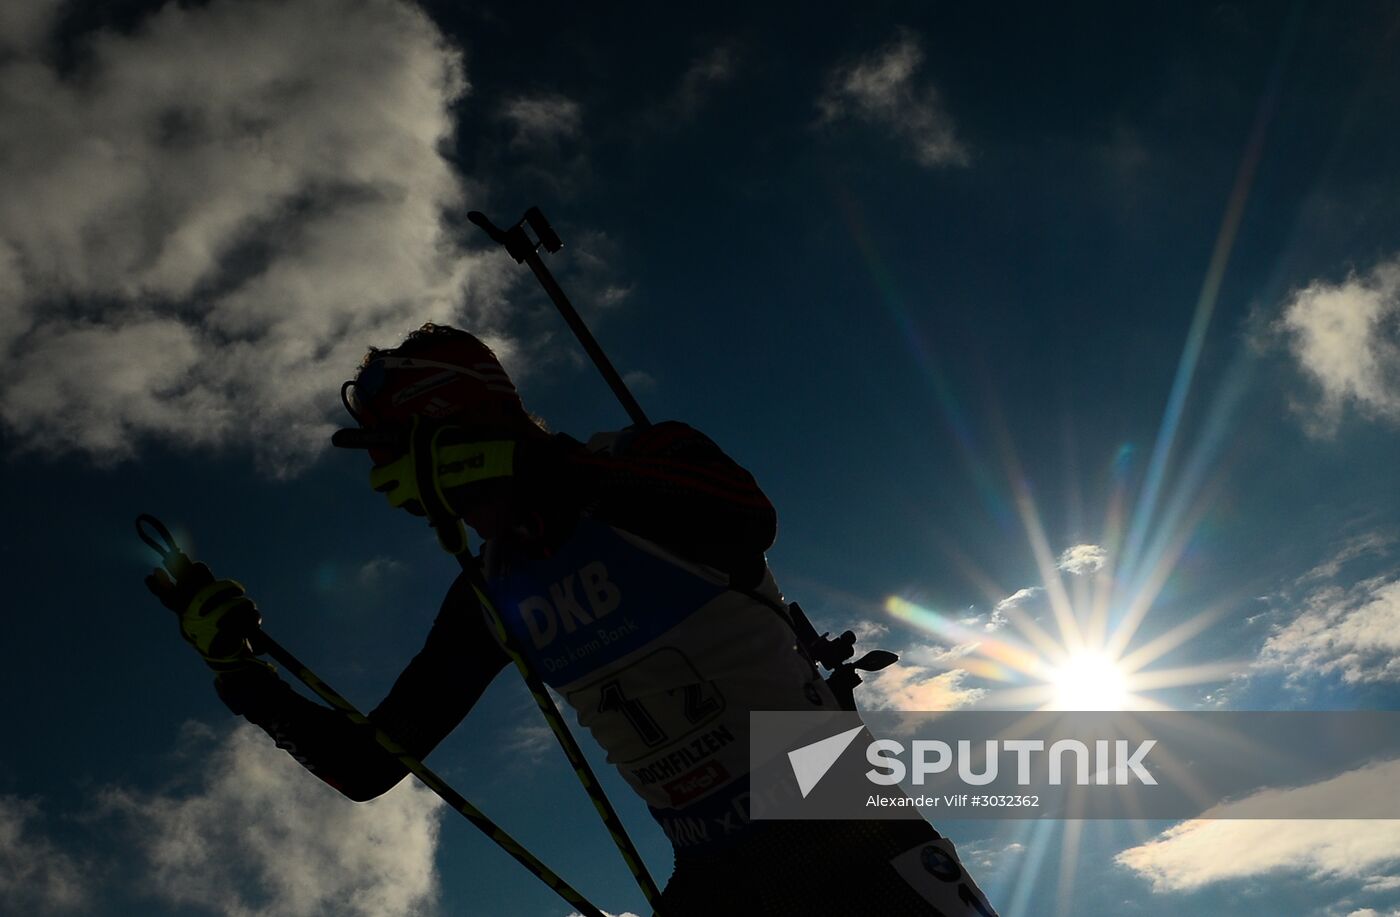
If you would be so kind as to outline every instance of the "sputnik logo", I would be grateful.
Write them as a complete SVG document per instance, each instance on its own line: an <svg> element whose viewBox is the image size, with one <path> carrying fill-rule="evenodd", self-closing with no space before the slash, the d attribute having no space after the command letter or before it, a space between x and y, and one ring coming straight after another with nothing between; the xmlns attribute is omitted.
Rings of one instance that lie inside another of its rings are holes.
<svg viewBox="0 0 1400 917"><path fill-rule="evenodd" d="M863 732L863 725L848 730L788 752L789 759L803 799L805 799L853 741L858 733Z"/></svg>

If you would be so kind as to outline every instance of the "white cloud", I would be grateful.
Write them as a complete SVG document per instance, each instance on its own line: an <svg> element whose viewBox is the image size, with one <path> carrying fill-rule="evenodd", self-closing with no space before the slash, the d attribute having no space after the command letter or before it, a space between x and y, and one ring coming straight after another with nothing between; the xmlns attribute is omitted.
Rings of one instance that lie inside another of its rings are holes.
<svg viewBox="0 0 1400 917"><path fill-rule="evenodd" d="M994 612L1002 612L1025 605L1045 591L1043 587L1028 587L1021 589L1009 596L999 601L994 608Z"/></svg>
<svg viewBox="0 0 1400 917"><path fill-rule="evenodd" d="M969 673L962 670L941 671L936 673L930 667L897 663L884 670L863 675L865 688L857 695L862 707L873 710L925 711L958 709L974 704L986 695L985 689L964 687L963 683Z"/></svg>
<svg viewBox="0 0 1400 917"><path fill-rule="evenodd" d="M557 739L547 723L541 721L536 710L523 715L528 717L533 714L535 721L524 721L511 728L499 746L501 753L513 758L524 756L534 763L538 763L544 755L557 745Z"/></svg>
<svg viewBox="0 0 1400 917"><path fill-rule="evenodd" d="M495 253L460 257L444 234L440 214L462 202L462 184L438 149L454 129L448 106L467 89L459 55L420 11L396 0L294 0L214 0L202 6L168 4L129 33L87 35L81 76L59 74L31 43L0 65L0 338L0 421L25 446L83 452L103 462L129 457L148 436L186 445L249 444L268 467L286 471L325 448L339 383L353 370L367 343L390 344L427 319L490 326L487 304L514 273Z"/></svg>
<svg viewBox="0 0 1400 917"><path fill-rule="evenodd" d="M245 724L234 730L209 758L199 786L191 794L149 795L129 790L110 790L104 797L104 810L127 818L148 871L142 880L145 892L176 906L213 907L230 917L304 917L328 913L368 917L434 914L439 890L435 862L440 816L445 808L431 792L408 779L379 799L360 804L350 802L312 776L255 727Z"/></svg>
<svg viewBox="0 0 1400 917"><path fill-rule="evenodd" d="M911 646L903 652L902 659L907 663L940 669L949 669L956 668L958 661L976 652L982 644L976 640L952 645L930 644Z"/></svg>
<svg viewBox="0 0 1400 917"><path fill-rule="evenodd" d="M1305 676L1340 675L1346 683L1400 681L1400 579L1380 575L1364 580L1348 588L1330 585L1317 589L1303 600L1301 613L1271 634L1263 645L1256 663L1258 667L1285 669L1294 680Z"/></svg>
<svg viewBox="0 0 1400 917"><path fill-rule="evenodd" d="M817 101L821 123L828 124L851 118L879 126L908 145L916 161L927 167L968 164L970 154L958 137L951 119L943 108L939 93L932 85L916 83L916 76L925 58L917 36L902 29L895 41L852 63L836 68L828 77L826 89Z"/></svg>
<svg viewBox="0 0 1400 917"><path fill-rule="evenodd" d="M1366 275L1351 274L1341 284L1317 280L1291 296L1276 327L1286 335L1293 357L1319 389L1319 401L1304 409L1310 431L1323 436L1334 433L1347 406L1354 406L1364 417L1391 422L1400 422L1400 255L1376 266Z"/></svg>
<svg viewBox="0 0 1400 917"><path fill-rule="evenodd" d="M24 0L24 2L12 2L0 4L0 55L6 52L25 52L37 46L53 25L55 15L62 5L63 0Z"/></svg>
<svg viewBox="0 0 1400 917"><path fill-rule="evenodd" d="M41 812L36 801L0 795L0 910L10 913L43 914L75 911L86 908L91 898L87 867L56 847L39 826Z"/></svg>
<svg viewBox="0 0 1400 917"><path fill-rule="evenodd" d="M579 228L567 230L567 245L556 258L554 269L558 275L567 275L570 298L581 311L585 319L596 326L607 320L607 316L624 307L634 290L634 284L622 278L626 271L626 257L616 241L605 232ZM592 373L597 372L571 334L563 338L567 357ZM584 181L582 167L576 169L571 165L549 179L576 185ZM574 163L581 164L585 157L581 156Z"/></svg>
<svg viewBox="0 0 1400 917"><path fill-rule="evenodd" d="M1347 565L1359 559L1374 556L1386 556L1397 538L1393 532L1377 530L1364 533L1348 539L1328 558L1305 573L1297 581L1297 585L1316 580L1324 580L1334 577Z"/></svg>
<svg viewBox="0 0 1400 917"><path fill-rule="evenodd" d="M582 114L579 103L561 95L539 95L517 97L506 101L501 108L501 115L513 129L511 145L518 148L531 149L542 147L552 152L556 151L560 141L577 136L581 128Z"/></svg>
<svg viewBox="0 0 1400 917"><path fill-rule="evenodd" d="M987 876L996 873L1014 873L1024 867L1020 858L1026 851L1025 845L1019 842L1004 843L994 840L984 840L958 843L958 851L963 862L970 867L977 867L979 875Z"/></svg>
<svg viewBox="0 0 1400 917"><path fill-rule="evenodd" d="M1320 879L1366 879L1373 870L1391 868L1400 855L1400 826L1385 820L1216 820L1182 823L1155 839L1117 855L1116 861L1150 881L1155 892L1186 892L1216 883L1251 878L1289 869Z"/></svg>
<svg viewBox="0 0 1400 917"><path fill-rule="evenodd" d="M631 295L633 288L629 285L621 285L614 284L604 286L596 295L594 305L601 309L611 308L619 305Z"/></svg>
<svg viewBox="0 0 1400 917"><path fill-rule="evenodd" d="M1244 617L1243 624L1263 635L1254 660L1227 685L1206 695L1207 702L1217 707L1235 706L1246 693L1281 684L1304 693L1319 686L1321 678L1339 679L1350 684L1400 682L1400 662L1395 657L1400 641L1394 634L1400 626L1400 571L1393 560L1396 533L1380 528L1346 538L1321 561L1268 594L1256 597L1265 610Z"/></svg>
<svg viewBox="0 0 1400 917"><path fill-rule="evenodd" d="M1216 883L1257 877L1283 871L1316 879L1344 879L1370 883L1390 877L1400 859L1400 822L1389 820L1290 820L1249 817L1261 810L1254 807L1284 804L1302 810L1327 811L1332 794L1344 794L1353 800L1360 794L1393 792L1396 762L1365 768L1313 785L1283 790L1267 790L1238 801L1223 804L1205 813L1203 818L1180 823L1147 843L1119 852L1114 861L1150 881L1158 893L1192 891Z"/></svg>
<svg viewBox="0 0 1400 917"><path fill-rule="evenodd" d="M988 632L993 632L1003 628L1010 622L1003 609L994 609L991 614L987 616L985 622L981 626Z"/></svg>
<svg viewBox="0 0 1400 917"><path fill-rule="evenodd" d="M683 117L691 117L695 115L713 88L725 84L733 78L736 68L737 54L733 45L724 44L710 50L693 61L684 73L669 105L675 113Z"/></svg>
<svg viewBox="0 0 1400 917"><path fill-rule="evenodd" d="M1079 544L1065 550L1058 559L1057 565L1058 569L1075 575L1081 575L1096 572L1103 568L1107 561L1107 551L1101 546L1090 544Z"/></svg>
<svg viewBox="0 0 1400 917"><path fill-rule="evenodd" d="M1010 623L1012 617L1034 620L1039 616L1028 611L1028 606L1038 606L1042 604L1046 588L1038 586L1022 588L996 603L984 626L985 631L991 632L1002 629Z"/></svg>
<svg viewBox="0 0 1400 917"><path fill-rule="evenodd" d="M382 583L386 578L403 572L406 568L403 562L380 554L371 559L361 566L356 575L356 580L361 587L370 588Z"/></svg>
<svg viewBox="0 0 1400 917"><path fill-rule="evenodd" d="M654 391L658 384L656 378L648 372L641 370L632 370L623 373L623 381L629 390L635 393Z"/></svg>
<svg viewBox="0 0 1400 917"><path fill-rule="evenodd" d="M881 640L891 632L888 623L863 618L850 625L848 629L855 634L858 645Z"/></svg>

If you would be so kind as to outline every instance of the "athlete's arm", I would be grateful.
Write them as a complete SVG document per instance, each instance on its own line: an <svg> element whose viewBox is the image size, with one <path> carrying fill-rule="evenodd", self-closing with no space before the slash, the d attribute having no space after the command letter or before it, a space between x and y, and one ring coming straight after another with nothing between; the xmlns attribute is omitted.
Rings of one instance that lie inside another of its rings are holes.
<svg viewBox="0 0 1400 917"><path fill-rule="evenodd" d="M425 757L466 715L507 660L485 625L478 605L464 577L459 577L449 592L424 645L397 680L386 698L367 716L416 758ZM396 785L408 773L405 767L376 743L371 732L350 722L342 713L300 696L273 672L259 666L222 676L215 682L219 695L230 708L265 730L273 739L315 775L354 801L375 798Z"/></svg>
<svg viewBox="0 0 1400 917"><path fill-rule="evenodd" d="M776 537L776 511L751 474L722 451L710 438L685 424L669 420L644 429L630 428L615 437L575 454L572 460L584 475L594 515L614 525L650 539L686 557L727 571L736 581L754 580L762 574L763 554Z"/></svg>

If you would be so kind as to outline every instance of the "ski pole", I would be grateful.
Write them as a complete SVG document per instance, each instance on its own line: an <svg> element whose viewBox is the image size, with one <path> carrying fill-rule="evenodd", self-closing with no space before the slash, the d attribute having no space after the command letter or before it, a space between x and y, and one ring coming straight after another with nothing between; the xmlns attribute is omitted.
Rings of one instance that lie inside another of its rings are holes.
<svg viewBox="0 0 1400 917"><path fill-rule="evenodd" d="M366 717L348 700L333 689L291 653L259 628L250 640L256 654L269 656L326 702L341 712L352 722L371 731L377 744L399 761L429 789L486 835L585 917L605 917L604 913L566 882L395 740ZM190 560L180 549L166 526L151 514L140 514L136 520L136 530L141 540L155 551L173 575L178 568L189 565Z"/></svg>
<svg viewBox="0 0 1400 917"><path fill-rule="evenodd" d="M539 255L539 247L552 254L564 247L562 241L537 206L531 206L511 229L501 230L479 211L468 212L468 219L484 231L519 263L528 264L634 423L643 428L651 426L646 415ZM793 628L802 645L833 674L833 689L842 701L843 709L855 710L852 689L862 681L855 670L876 671L893 663L899 657L886 651L874 651L851 663L842 662L853 655L854 636L850 631L833 641L825 634L818 636L800 605L795 602L781 608L755 590L734 589L774 610ZM525 229L526 224L536 234L533 242Z"/></svg>
<svg viewBox="0 0 1400 917"><path fill-rule="evenodd" d="M623 860L653 911L653 917L662 917L660 909L660 891L620 818L578 745L541 678L508 631L501 616L488 596L482 572L468 549L468 541L464 525L459 518L429 520L436 532L440 546L455 557L465 573L496 639L516 667L540 711L564 752L578 779L592 802Z"/></svg>
<svg viewBox="0 0 1400 917"><path fill-rule="evenodd" d="M502 618L489 596L484 577L471 553L465 526L460 518L449 516L437 517L430 512L428 522L434 530L440 546L457 560L474 592L486 623L504 652L511 659L584 790L592 802L622 859L653 911L653 917L660 917L660 891L622 821L560 713L544 682L505 626ZM345 448L364 448L381 441L381 437L358 430L340 430L333 436L333 444ZM402 448L407 448L402 441L391 437Z"/></svg>
<svg viewBox="0 0 1400 917"><path fill-rule="evenodd" d="M551 254L562 248L562 242L537 206L531 206L520 221L507 230L501 230L479 211L468 212L468 219L488 234L492 240L504 246L509 254L519 263L527 263L624 408L635 424L642 427L651 426L646 415L539 255L538 247L542 246ZM537 239L532 242L524 228L527 223L535 233Z"/></svg>
<svg viewBox="0 0 1400 917"><path fill-rule="evenodd" d="M438 527L439 543L458 560L468 577L499 643L512 660L610 834L618 850L649 904L655 909L660 908L660 892L618 814L602 788L538 673L507 631L502 618L486 594L484 579L467 549L466 533L460 520L445 521L451 532ZM562 243L537 206L531 207L512 229L501 231L480 211L471 211L467 218L503 246L518 261L528 264L635 424L647 428L650 421L537 252L541 244L551 253L560 250ZM523 228L527 222L539 240L532 242Z"/></svg>

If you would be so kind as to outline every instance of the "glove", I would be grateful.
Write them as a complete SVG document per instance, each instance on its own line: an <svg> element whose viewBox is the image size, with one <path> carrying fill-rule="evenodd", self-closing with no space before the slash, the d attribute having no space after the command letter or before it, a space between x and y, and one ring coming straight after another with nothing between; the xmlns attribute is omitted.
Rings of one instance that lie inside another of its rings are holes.
<svg viewBox="0 0 1400 917"><path fill-rule="evenodd" d="M247 598L242 585L232 580L217 580L207 564L190 562L186 555L178 553L167 558L166 569L157 568L145 581L148 588L165 606L179 616L182 636L196 649L209 667L220 675L257 666L272 669L270 665L255 657L250 640L262 622L254 602Z"/></svg>
<svg viewBox="0 0 1400 917"><path fill-rule="evenodd" d="M466 429L456 426L431 426L414 416L407 440L407 454L372 469L370 479L373 489L384 494L391 506L433 519L460 518L472 507L510 498L515 490L519 441L511 438L480 439L472 437Z"/></svg>

